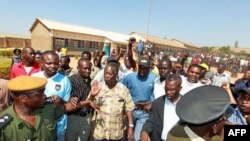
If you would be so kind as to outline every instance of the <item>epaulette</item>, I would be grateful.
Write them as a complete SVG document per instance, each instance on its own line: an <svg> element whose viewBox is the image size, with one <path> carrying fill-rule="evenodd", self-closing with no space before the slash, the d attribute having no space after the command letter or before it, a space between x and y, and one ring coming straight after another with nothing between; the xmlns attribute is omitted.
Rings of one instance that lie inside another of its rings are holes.
<svg viewBox="0 0 250 141"><path fill-rule="evenodd" d="M13 118L11 115L7 114L6 114L0 117L0 129L5 125L10 122Z"/></svg>

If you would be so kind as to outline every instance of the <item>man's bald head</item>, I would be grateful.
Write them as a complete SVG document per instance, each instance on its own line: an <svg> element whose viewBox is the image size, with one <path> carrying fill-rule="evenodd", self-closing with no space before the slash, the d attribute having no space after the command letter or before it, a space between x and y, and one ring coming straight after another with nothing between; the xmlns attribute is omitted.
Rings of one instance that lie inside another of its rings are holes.
<svg viewBox="0 0 250 141"><path fill-rule="evenodd" d="M34 49L31 47L24 47L22 50L22 61L25 62L30 63L28 64L33 64L35 60Z"/></svg>

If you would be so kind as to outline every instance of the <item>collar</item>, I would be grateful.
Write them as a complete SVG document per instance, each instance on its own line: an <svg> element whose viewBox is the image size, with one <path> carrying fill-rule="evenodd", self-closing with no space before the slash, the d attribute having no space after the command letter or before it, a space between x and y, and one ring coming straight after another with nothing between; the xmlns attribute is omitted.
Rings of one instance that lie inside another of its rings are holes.
<svg viewBox="0 0 250 141"><path fill-rule="evenodd" d="M172 105L176 105L180 99L181 98L181 94L179 94L179 96L177 100L173 103L166 97L165 98L165 103L167 104L168 103Z"/></svg>
<svg viewBox="0 0 250 141"><path fill-rule="evenodd" d="M78 71L77 76L83 79L86 83L91 82L91 78L90 77L86 78L85 79L82 75L81 77L81 73L80 75Z"/></svg>
<svg viewBox="0 0 250 141"><path fill-rule="evenodd" d="M56 74L48 78L46 77L45 72L46 71L42 71L43 77L47 79L55 79L53 78L58 77L56 76L60 74L60 73L57 72ZM61 74L61 75L62 75L63 74Z"/></svg>
<svg viewBox="0 0 250 141"><path fill-rule="evenodd" d="M31 67L34 68L40 68L40 65L36 62L35 61ZM24 65L22 61L16 65L19 66L17 67L24 68Z"/></svg>
<svg viewBox="0 0 250 141"><path fill-rule="evenodd" d="M216 76L222 76L222 77L226 76L224 73L220 74L219 73L215 73Z"/></svg>
<svg viewBox="0 0 250 141"><path fill-rule="evenodd" d="M187 134L189 138L193 141L206 141L204 139L200 137L195 133L186 125L185 127L184 125L184 130Z"/></svg>
<svg viewBox="0 0 250 141"><path fill-rule="evenodd" d="M13 117L13 122L15 122L19 128L21 128L27 125L19 116L19 114L18 116L14 109L14 107L15 103L14 103L10 106L12 107L8 107L10 108L9 113L11 116L15 117L14 119Z"/></svg>
<svg viewBox="0 0 250 141"><path fill-rule="evenodd" d="M245 117L243 117L243 115L239 108L239 106L237 106L236 110L235 108L236 115L238 115L242 121L243 124L246 125L247 125L247 122Z"/></svg>

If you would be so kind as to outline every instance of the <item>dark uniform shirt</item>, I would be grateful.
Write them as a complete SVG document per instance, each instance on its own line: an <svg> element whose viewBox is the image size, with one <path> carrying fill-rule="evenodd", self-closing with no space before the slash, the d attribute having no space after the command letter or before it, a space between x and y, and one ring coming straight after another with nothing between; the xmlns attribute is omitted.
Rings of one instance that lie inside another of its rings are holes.
<svg viewBox="0 0 250 141"><path fill-rule="evenodd" d="M63 107L62 105L56 107L55 108L53 104L48 104L46 105L42 108L38 109L35 111L36 115L36 123L35 128L23 120L18 116L14 110L14 104L4 111L0 113L1 121L1 122L5 122L3 120L8 118L12 118L11 120L1 124L5 124L0 128L0 141L32 141L54 141L56 133L55 129L57 121L58 118L62 116L64 112ZM8 114L8 116L5 115Z"/></svg>

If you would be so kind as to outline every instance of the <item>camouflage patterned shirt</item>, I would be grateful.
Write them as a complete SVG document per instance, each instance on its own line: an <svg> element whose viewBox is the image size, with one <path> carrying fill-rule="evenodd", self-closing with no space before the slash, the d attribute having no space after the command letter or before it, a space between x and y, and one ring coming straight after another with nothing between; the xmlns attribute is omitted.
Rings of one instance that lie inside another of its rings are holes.
<svg viewBox="0 0 250 141"><path fill-rule="evenodd" d="M122 138L123 136L125 124L124 126L124 116L126 111L132 111L135 107L131 96L126 86L121 83L117 83L117 84L114 88L110 89L108 87L105 83L106 82L103 82L99 84L99 88L101 88L100 92L98 94L95 98L95 102L99 107L100 105L100 111L97 115L96 120L96 125L94 131L94 136L95 138L100 140L104 139L108 139L117 140Z"/></svg>

